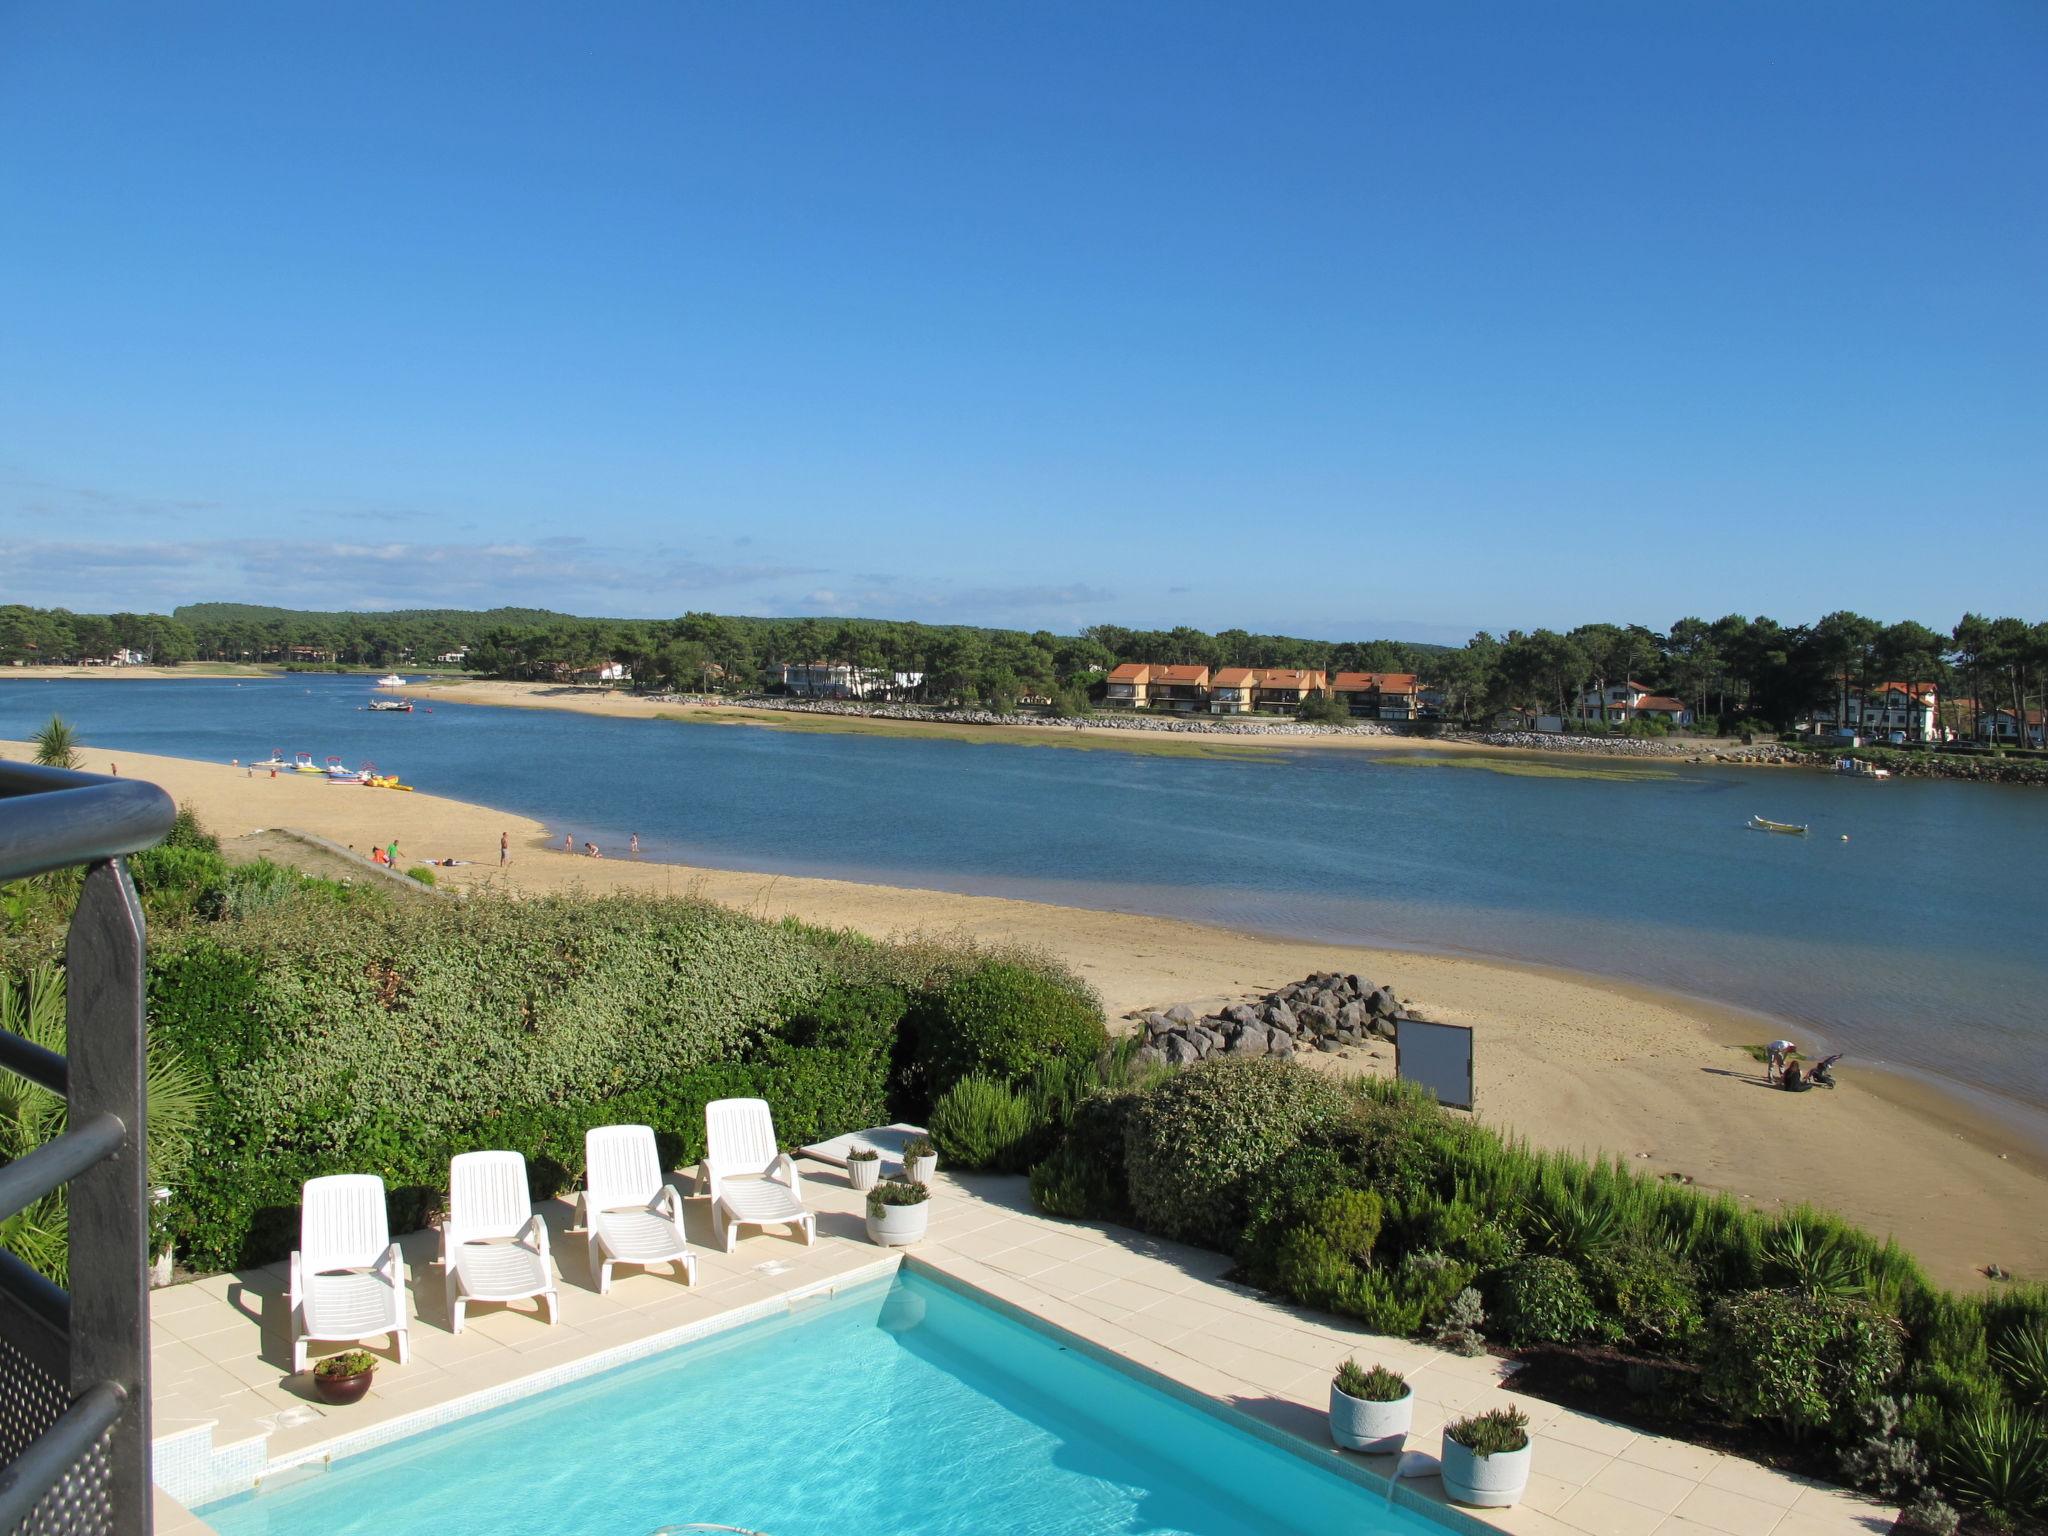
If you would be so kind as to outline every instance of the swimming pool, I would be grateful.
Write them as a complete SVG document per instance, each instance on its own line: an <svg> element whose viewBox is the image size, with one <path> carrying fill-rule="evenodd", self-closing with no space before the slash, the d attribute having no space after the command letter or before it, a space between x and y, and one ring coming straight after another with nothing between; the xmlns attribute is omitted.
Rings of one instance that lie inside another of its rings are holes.
<svg viewBox="0 0 2048 1536"><path fill-rule="evenodd" d="M330 1469L198 1510L224 1536L645 1536L666 1523L713 1522L779 1536L1095 1536L1112 1531L1170 1536L1441 1536L1445 1527L1385 1503L1382 1492L1151 1385L942 1283L908 1272L333 1464Z"/></svg>

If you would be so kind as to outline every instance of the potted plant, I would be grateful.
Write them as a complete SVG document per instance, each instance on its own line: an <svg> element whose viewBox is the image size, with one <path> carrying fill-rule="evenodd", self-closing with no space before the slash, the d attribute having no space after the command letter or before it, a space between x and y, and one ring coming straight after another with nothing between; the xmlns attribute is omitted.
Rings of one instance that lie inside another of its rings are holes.
<svg viewBox="0 0 2048 1536"><path fill-rule="evenodd" d="M1413 1391L1401 1375L1379 1364L1367 1371L1348 1358L1337 1370L1330 1389L1328 1421L1332 1441L1340 1448L1372 1454L1400 1454L1413 1423Z"/></svg>
<svg viewBox="0 0 2048 1536"><path fill-rule="evenodd" d="M906 1180L921 1185L928 1184L936 1169L937 1158L935 1147L928 1137L920 1135L911 1138L904 1144L901 1156Z"/></svg>
<svg viewBox="0 0 2048 1536"><path fill-rule="evenodd" d="M882 1246L906 1246L922 1239L927 1233L930 1193L926 1185L908 1180L881 1181L866 1196L866 1228L871 1241Z"/></svg>
<svg viewBox="0 0 2048 1536"><path fill-rule="evenodd" d="M879 1180L880 1155L872 1146L856 1145L850 1149L847 1155L846 1169L851 1186L858 1191L871 1191Z"/></svg>
<svg viewBox="0 0 2048 1536"><path fill-rule="evenodd" d="M1518 1502L1530 1475L1532 1449L1526 1416L1518 1408L1506 1407L1464 1418L1447 1425L1442 1438L1441 1473L1445 1492L1455 1502L1484 1507L1504 1507Z"/></svg>
<svg viewBox="0 0 2048 1536"><path fill-rule="evenodd" d="M316 1364L312 1373L316 1390L328 1402L338 1404L352 1403L362 1398L371 1385L376 1359L371 1353L360 1349L348 1351L323 1359Z"/></svg>

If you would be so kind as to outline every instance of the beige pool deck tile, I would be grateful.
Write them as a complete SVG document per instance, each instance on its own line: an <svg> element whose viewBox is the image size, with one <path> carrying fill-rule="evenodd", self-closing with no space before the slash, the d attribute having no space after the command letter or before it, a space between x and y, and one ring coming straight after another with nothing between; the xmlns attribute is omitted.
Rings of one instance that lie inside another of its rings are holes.
<svg viewBox="0 0 2048 1536"><path fill-rule="evenodd" d="M1652 1508L1663 1514L1675 1513L1686 1499L1698 1486L1694 1480L1617 1458L1587 1483L1589 1489Z"/></svg>
<svg viewBox="0 0 2048 1536"><path fill-rule="evenodd" d="M1729 1491L1700 1484L1693 1487L1673 1512L1698 1530L1722 1533L1726 1536L1768 1536L1781 1521L1786 1511L1781 1506Z"/></svg>
<svg viewBox="0 0 2048 1536"><path fill-rule="evenodd" d="M1582 1488L1555 1511L1555 1517L1589 1536L1650 1536L1669 1513L1589 1488Z"/></svg>
<svg viewBox="0 0 2048 1536"><path fill-rule="evenodd" d="M1529 1413L1538 1450L1526 1501L1510 1510L1462 1512L1483 1526L1514 1536L1864 1536L1888 1529L1892 1513L1853 1495L1516 1395L1492 1357L1462 1358L1414 1341L1391 1339L1226 1282L1230 1259L1111 1227L1054 1221L1032 1211L1023 1179L939 1176L928 1239L909 1253L909 1261L1329 1453L1325 1412L1330 1374L1342 1359L1384 1363L1409 1375L1417 1398L1407 1493L1443 1503L1433 1457L1446 1419L1472 1407L1512 1401ZM363 1403L331 1409L288 1372L290 1353L282 1267L217 1276L154 1294L155 1410L160 1435L211 1423L215 1448L256 1441L271 1459L312 1456L345 1437L622 1350L635 1351L676 1331L743 1319L792 1295L895 1264L896 1257L865 1242L861 1198L836 1171L806 1172L805 1195L820 1216L816 1245L749 1231L731 1255L712 1247L704 1201L688 1199L686 1227L698 1248L699 1284L686 1288L664 1271L621 1270L605 1297L591 1283L583 1234L570 1231L567 1202L545 1203L560 1280L561 1325L549 1328L529 1307L473 1307L463 1335L450 1334L434 1235L405 1237L414 1323L409 1365L384 1364ZM160 1496L161 1536L206 1536L206 1524ZM1392 1458L1355 1458L1383 1477Z"/></svg>

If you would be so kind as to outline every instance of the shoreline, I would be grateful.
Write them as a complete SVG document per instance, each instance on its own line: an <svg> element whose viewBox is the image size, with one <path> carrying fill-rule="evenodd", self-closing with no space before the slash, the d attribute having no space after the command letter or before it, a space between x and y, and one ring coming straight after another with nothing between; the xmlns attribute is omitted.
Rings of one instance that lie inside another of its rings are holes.
<svg viewBox="0 0 2048 1536"><path fill-rule="evenodd" d="M1938 1082L1850 1062L1839 1090L1792 1095L1766 1089L1744 1046L1768 1037L1764 1015L1615 979L1480 957L1318 943L1137 914L897 886L559 853L541 821L446 797L337 787L304 775L258 776L209 762L118 752L122 771L155 780L220 836L231 857L251 858L278 845L246 841L265 829L299 829L347 847L399 839L401 869L430 857L475 860L436 871L439 889L529 895L576 891L698 897L753 913L889 938L924 937L1023 945L1057 958L1096 988L1115 1029L1128 1013L1185 1002L1206 1006L1266 992L1318 970L1355 971L1387 984L1428 1018L1475 1026L1479 1117L1545 1148L1606 1154L1751 1201L1763 1209L1811 1202L1904 1243L1944 1285L1980 1287L1979 1266L1993 1262L2027 1277L2048 1277L2048 1232L2018 1214L2048 1207L2048 1151ZM1392 1050L1375 1055L1316 1056L1317 1063L1391 1074ZM511 866L497 868L499 833L511 837ZM27 757L22 744L2 743L0 756Z"/></svg>

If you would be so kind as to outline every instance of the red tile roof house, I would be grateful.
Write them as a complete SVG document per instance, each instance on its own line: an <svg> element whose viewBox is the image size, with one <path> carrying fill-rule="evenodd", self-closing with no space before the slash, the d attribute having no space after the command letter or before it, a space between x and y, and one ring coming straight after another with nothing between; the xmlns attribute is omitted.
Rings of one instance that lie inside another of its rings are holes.
<svg viewBox="0 0 2048 1536"><path fill-rule="evenodd" d="M1208 702L1211 673L1207 666L1173 665L1152 667L1149 689L1150 707L1184 713L1204 711Z"/></svg>
<svg viewBox="0 0 2048 1536"><path fill-rule="evenodd" d="M1211 683L1209 709L1213 714L1242 714L1252 712L1258 675L1253 669L1238 667L1226 667L1215 670Z"/></svg>
<svg viewBox="0 0 2048 1536"><path fill-rule="evenodd" d="M1579 718L1598 719L1604 718L1608 723L1623 724L1638 718L1657 718L1679 726L1691 723L1691 712L1682 700L1654 693L1647 685L1631 680L1611 685L1604 690L1588 690L1579 700Z"/></svg>
<svg viewBox="0 0 2048 1536"><path fill-rule="evenodd" d="M1977 732L1979 739L2006 744L2018 744L2020 739L2014 711L2009 708L1998 708L1978 716ZM2044 711L2037 708L2030 708L2025 712L2026 724L2026 747L2041 748L2044 744Z"/></svg>
<svg viewBox="0 0 2048 1536"><path fill-rule="evenodd" d="M1290 669L1261 669L1257 676L1254 701L1254 708L1264 711L1291 711L1312 694L1326 691L1328 687L1327 675L1321 671Z"/></svg>
<svg viewBox="0 0 2048 1536"><path fill-rule="evenodd" d="M1141 708L1148 702L1149 687L1153 669L1145 664L1126 663L1116 667L1108 674L1104 702L1108 707Z"/></svg>
<svg viewBox="0 0 2048 1536"><path fill-rule="evenodd" d="M1331 683L1331 692L1347 706L1354 717L1405 721L1415 718L1418 688L1416 674L1359 672L1337 672Z"/></svg>

